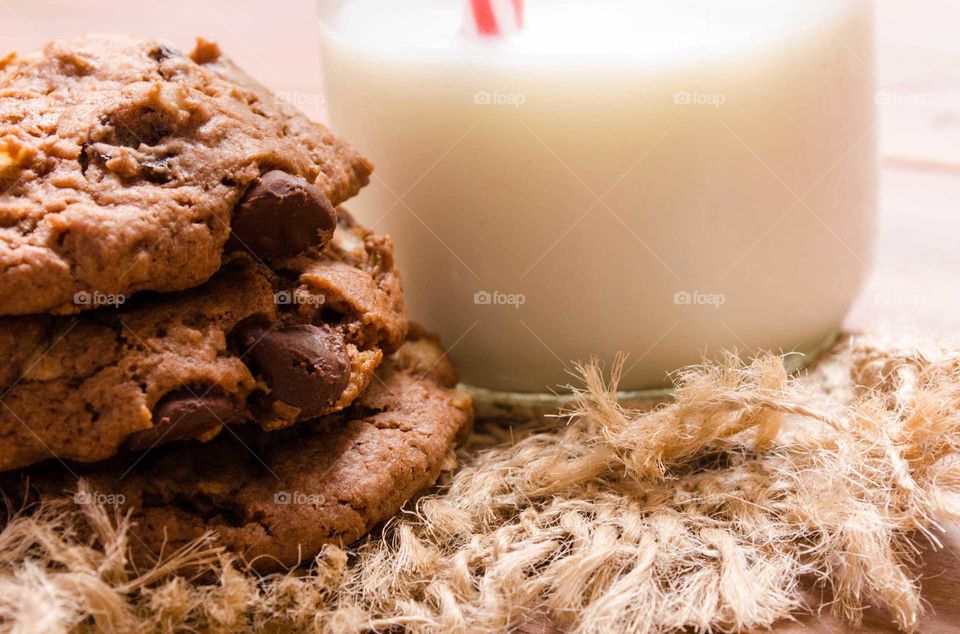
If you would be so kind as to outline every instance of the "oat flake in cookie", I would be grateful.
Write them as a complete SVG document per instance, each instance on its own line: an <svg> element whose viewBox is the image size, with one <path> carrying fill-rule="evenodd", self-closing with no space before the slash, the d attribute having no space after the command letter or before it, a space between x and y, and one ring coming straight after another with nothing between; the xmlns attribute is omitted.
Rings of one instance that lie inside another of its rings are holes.
<svg viewBox="0 0 960 634"><path fill-rule="evenodd" d="M367 184L372 165L355 151L252 80L210 43L201 42L190 56L160 42L120 36L92 36L50 43L36 53L0 57L0 316L47 312L74 313L97 305L88 298L128 297L139 290L176 291L201 285L220 268L225 252L252 251L258 261L269 266L329 238L332 209ZM237 223L236 236L228 241L233 221ZM264 214L271 216L265 231Z"/></svg>
<svg viewBox="0 0 960 634"><path fill-rule="evenodd" d="M415 329L409 341L378 370L378 378L348 411L269 434L246 425L207 444L170 445L141 455L120 456L106 465L82 465L73 469L94 491L124 500L123 511L131 511L136 539L130 542L148 562L162 550L166 553L212 531L220 543L263 572L308 561L326 544L349 544L398 511L414 494L434 484L443 467L454 464L451 450L469 434L473 414L469 396L455 389L456 373L436 341ZM78 482L57 464L26 473L31 485L45 496L73 495Z"/></svg>
<svg viewBox="0 0 960 634"><path fill-rule="evenodd" d="M334 236L322 251L276 261L276 273L245 253L234 255L210 281L198 288L171 294L142 293L121 308L103 308L73 316L32 315L0 318L0 470L12 469L53 457L86 462L106 459L121 449L142 449L181 439L210 439L220 432L224 424L254 421L268 431L345 409L368 387L382 358L402 345L407 327L406 310L389 240L359 227L344 213Z"/></svg>

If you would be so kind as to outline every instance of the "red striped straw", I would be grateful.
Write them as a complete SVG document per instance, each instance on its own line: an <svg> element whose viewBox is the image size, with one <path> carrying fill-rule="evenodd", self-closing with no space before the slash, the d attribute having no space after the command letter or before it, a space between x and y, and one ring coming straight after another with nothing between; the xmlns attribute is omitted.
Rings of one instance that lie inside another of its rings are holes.
<svg viewBox="0 0 960 634"><path fill-rule="evenodd" d="M524 0L468 0L469 7L468 11L467 30L477 35L494 37L518 31L523 28L524 10L523 6Z"/></svg>

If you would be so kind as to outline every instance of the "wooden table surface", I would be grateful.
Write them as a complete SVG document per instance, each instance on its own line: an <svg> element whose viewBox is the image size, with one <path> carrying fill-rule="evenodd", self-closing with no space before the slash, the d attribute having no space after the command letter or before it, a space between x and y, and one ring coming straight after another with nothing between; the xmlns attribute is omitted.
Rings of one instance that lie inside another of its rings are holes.
<svg viewBox="0 0 960 634"><path fill-rule="evenodd" d="M881 142L883 165L878 249L874 274L848 320L852 329L894 325L955 342L960 315L960 111L960 3L956 0L878 0L878 66L882 121ZM196 34L215 40L249 72L274 89L289 94L304 111L321 120L324 116L323 95L313 4L311 0L272 2L245 0L174 0L120 3L103 0L0 0L0 49L28 49L52 38L92 31L118 31L163 37L187 48ZM924 588L931 614L923 624L923 632L960 632L960 529L952 529L946 539L946 550L926 556ZM828 618L811 619L779 629L787 631L848 632L847 627ZM883 614L869 614L865 631L894 631Z"/></svg>

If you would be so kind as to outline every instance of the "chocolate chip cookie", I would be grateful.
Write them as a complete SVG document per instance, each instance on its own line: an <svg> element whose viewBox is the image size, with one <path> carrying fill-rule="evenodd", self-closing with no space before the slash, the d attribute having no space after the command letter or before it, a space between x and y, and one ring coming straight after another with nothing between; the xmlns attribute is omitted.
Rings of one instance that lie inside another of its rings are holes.
<svg viewBox="0 0 960 634"><path fill-rule="evenodd" d="M407 326L405 305L389 239L369 232L342 213L335 234L322 250L275 260L272 270L245 253L234 254L212 279L198 288L172 294L140 293L121 307L106 307L74 316L32 315L0 318L0 470L8 470L53 457L87 462L108 458L123 448L140 449L183 438L211 439L228 423L255 421L267 431L345 409L368 387L383 357L402 345Z"/></svg>
<svg viewBox="0 0 960 634"><path fill-rule="evenodd" d="M333 227L331 210L367 184L372 165L346 144L250 79L211 43L201 41L189 56L162 42L119 36L95 36L52 42L36 53L0 57L0 316L49 312L69 314L96 307L98 299L124 301L137 291L178 291L204 284L222 265L225 255L244 250L269 267L329 238Z"/></svg>
<svg viewBox="0 0 960 634"><path fill-rule="evenodd" d="M415 328L408 342L378 370L378 378L349 410L270 434L245 425L206 444L169 445L146 453L121 456L104 465L78 465L71 475L55 464L29 474L29 484L46 496L75 494L78 475L87 481L86 496L78 496L77 501L107 500L118 502L123 511L131 511L137 539L132 541L146 559L187 543L212 530L220 543L262 571L309 561L325 543L350 544L379 522L395 514L413 495L434 483L445 464L451 464L452 448L469 434L472 418L470 396L455 389L456 373L435 340Z"/></svg>

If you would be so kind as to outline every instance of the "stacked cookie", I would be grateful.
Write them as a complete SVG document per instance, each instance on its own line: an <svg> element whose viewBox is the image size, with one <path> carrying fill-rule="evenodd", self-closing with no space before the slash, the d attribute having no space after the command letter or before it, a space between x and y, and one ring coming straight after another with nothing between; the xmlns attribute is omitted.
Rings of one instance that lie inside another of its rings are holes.
<svg viewBox="0 0 960 634"><path fill-rule="evenodd" d="M295 564L329 542L348 543L394 512L414 493L434 482L451 449L470 428L470 399L454 389L455 374L435 340L409 325L390 241L362 227L338 206L366 185L372 166L353 149L251 80L210 43L201 41L189 56L159 42L100 36L51 43L38 53L0 58L0 451L0 471L20 470L43 495L63 494L85 480L81 501L111 499L133 514L142 546L153 554L215 530L226 546L267 566Z"/></svg>

